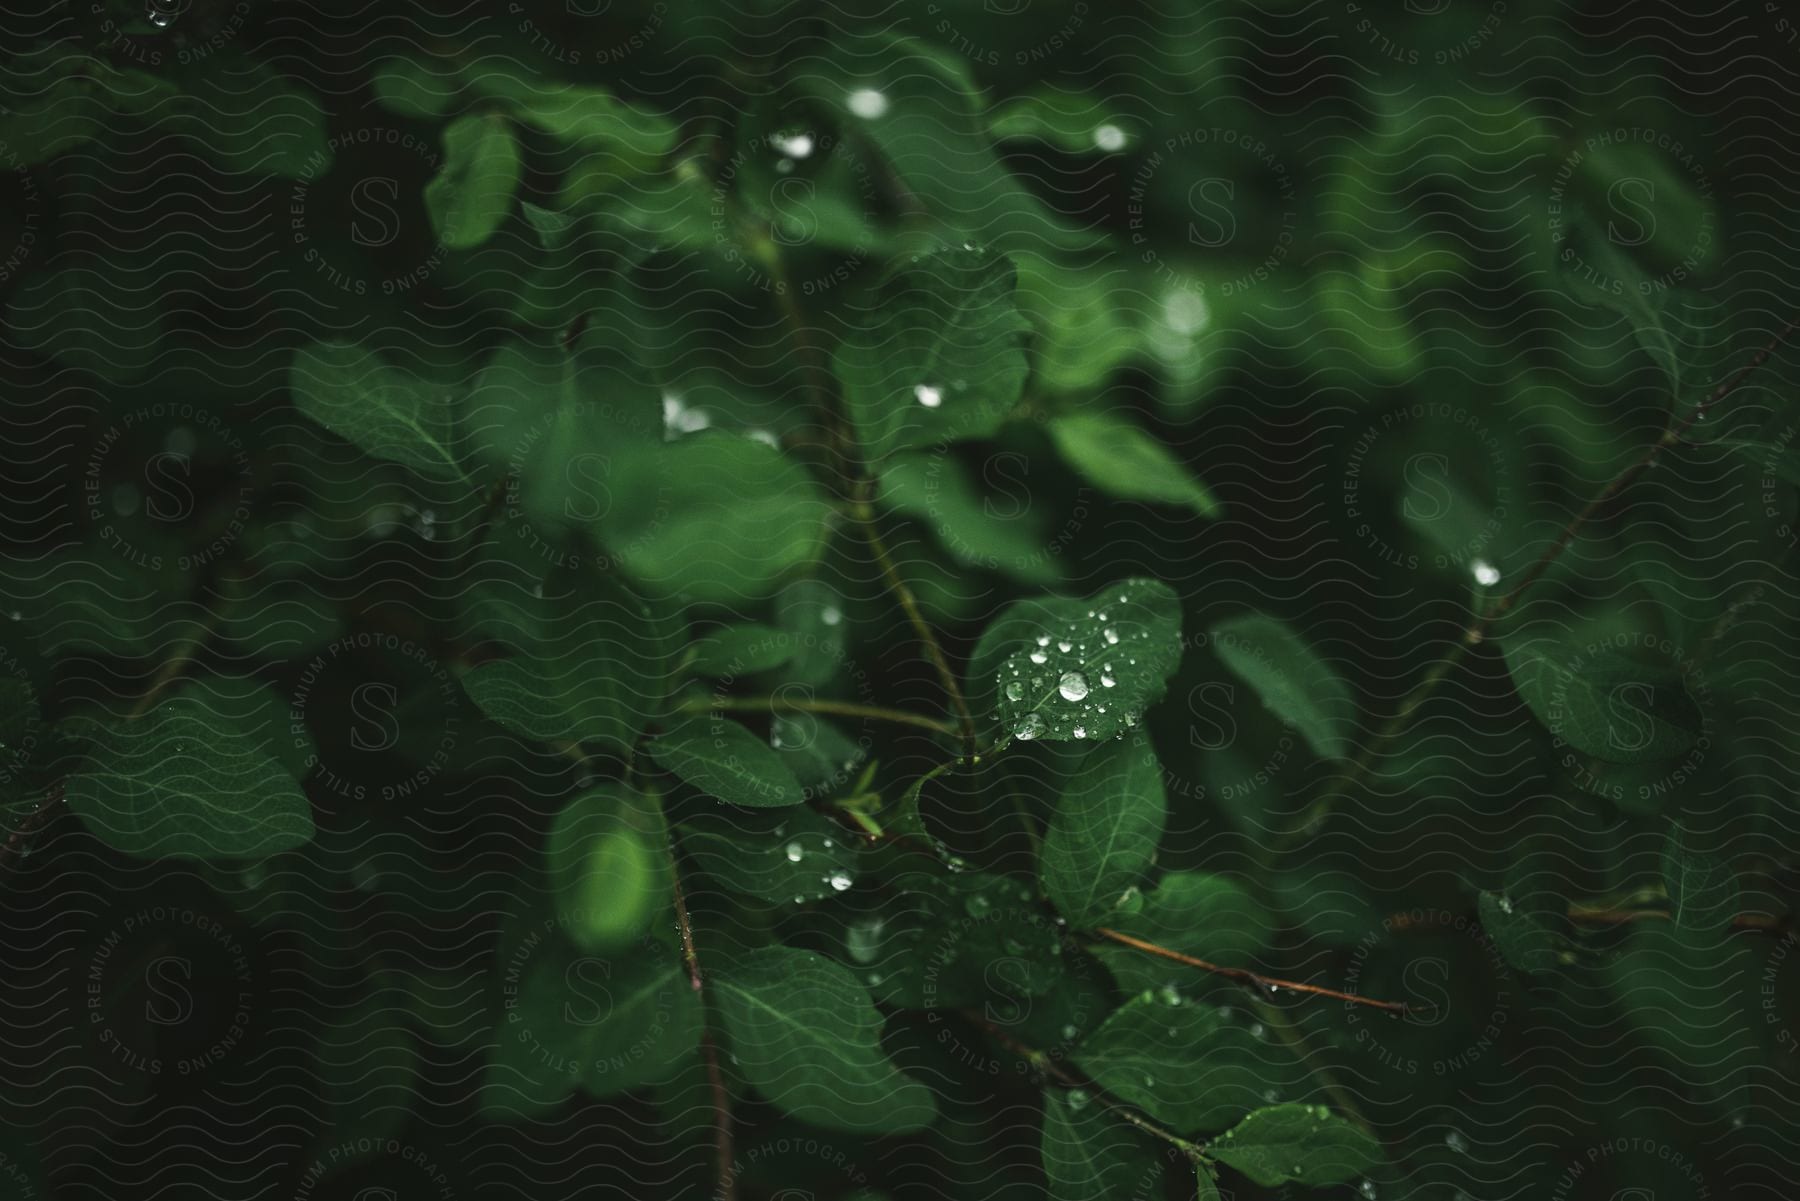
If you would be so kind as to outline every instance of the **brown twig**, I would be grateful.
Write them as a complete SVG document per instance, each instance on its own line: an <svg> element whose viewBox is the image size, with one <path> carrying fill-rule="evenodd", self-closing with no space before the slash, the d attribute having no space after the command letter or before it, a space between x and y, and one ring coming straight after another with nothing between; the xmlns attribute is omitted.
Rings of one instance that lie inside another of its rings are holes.
<svg viewBox="0 0 1800 1201"><path fill-rule="evenodd" d="M1584 527L1658 460L1668 448L1680 445L1688 431L1757 371L1800 326L1800 313L1796 313L1747 363L1720 384L1682 420L1671 425L1632 462L1614 476L1562 529L1557 537L1513 587L1480 612L1451 649L1403 699L1393 715L1379 729L1349 766L1333 778L1325 792L1287 836L1288 840L1304 838L1317 829L1332 808L1385 755L1389 744L1403 731L1412 716L1462 660L1468 650L1482 643L1500 619L1513 610L1580 534Z"/></svg>
<svg viewBox="0 0 1800 1201"><path fill-rule="evenodd" d="M708 1031L702 1038L702 1048L712 1095L718 1180L717 1201L735 1201L735 1181L732 1120L729 1094L719 1062L718 1046ZM671 872L673 899L684 962L692 989L697 993L704 993L704 980L678 870L671 846Z"/></svg>
<svg viewBox="0 0 1800 1201"><path fill-rule="evenodd" d="M1102 1105L1125 1121L1148 1134L1170 1144L1191 1159L1206 1159L1201 1146L1166 1129L1122 1102L1112 1097L1093 1083L1066 1069L1048 1054L1022 1043L986 1019L968 1011L961 1011L964 1017L980 1027L999 1043L1065 1088L1080 1089L1089 1093Z"/></svg>
<svg viewBox="0 0 1800 1201"><path fill-rule="evenodd" d="M1208 972L1271 992L1281 989L1326 997L1402 1015L1411 1012L1413 1007L1404 1002L1381 1001L1359 995L1294 981L1266 976L1247 970L1219 965L1107 928L1096 928L1091 932L1097 936L1145 953Z"/></svg>

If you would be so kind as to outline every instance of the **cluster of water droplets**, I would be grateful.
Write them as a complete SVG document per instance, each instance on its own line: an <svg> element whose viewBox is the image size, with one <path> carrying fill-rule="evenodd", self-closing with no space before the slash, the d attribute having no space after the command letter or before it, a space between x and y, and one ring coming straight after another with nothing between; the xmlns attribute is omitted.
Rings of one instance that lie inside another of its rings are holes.
<svg viewBox="0 0 1800 1201"><path fill-rule="evenodd" d="M819 878L819 882L835 892L841 893L850 889L855 883L854 874L840 866L834 866ZM807 858L808 850L804 841L799 837L786 842L780 851L789 863L800 864ZM822 854L832 851L835 844L833 838L825 837L819 840L818 851ZM796 904L805 903L808 898L803 895L795 895L793 899ZM780 837L783 829L777 827L776 835Z"/></svg>
<svg viewBox="0 0 1800 1201"><path fill-rule="evenodd" d="M1020 664L1015 656L1003 670L1002 696L1012 706L1030 706L1013 722L1012 737L1025 742L1053 733L1064 733L1078 740L1110 734L1116 737L1136 725L1137 713L1126 710L1110 713L1105 691L1118 687L1120 664L1133 668L1139 662L1131 644L1151 637L1147 629L1120 626L1105 608L1087 610L1084 620L1069 623L1074 628L1059 635L1039 633ZM1128 604L1129 594L1121 594L1114 604ZM1098 630L1080 627L1098 622ZM1056 706L1053 697L1064 703Z"/></svg>

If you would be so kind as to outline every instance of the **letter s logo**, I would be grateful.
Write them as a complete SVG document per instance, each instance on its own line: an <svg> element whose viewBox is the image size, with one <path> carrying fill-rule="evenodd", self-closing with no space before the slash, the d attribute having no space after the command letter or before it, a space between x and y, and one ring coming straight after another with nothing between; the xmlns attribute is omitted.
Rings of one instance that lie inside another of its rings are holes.
<svg viewBox="0 0 1800 1201"><path fill-rule="evenodd" d="M1625 177L1611 184L1607 193L1608 206L1621 220L1608 222L1608 236L1616 244L1623 246L1639 246L1647 242L1654 236L1656 223L1652 206L1656 191L1654 182L1640 177Z"/></svg>
<svg viewBox="0 0 1800 1201"><path fill-rule="evenodd" d="M984 479L994 490L983 499L983 511L990 519L1008 521L1018 520L1030 511L1030 490L1028 485L1029 461L1025 455L1015 451L1004 451L993 456L984 464Z"/></svg>
<svg viewBox="0 0 1800 1201"><path fill-rule="evenodd" d="M565 987L573 999L564 1003L564 1021L570 1024L585 1027L599 1026L611 1017L613 1006L605 981L610 978L610 964L600 958L584 957L571 963L565 971ZM577 1009L574 1000L585 1002L583 1008Z"/></svg>
<svg viewBox="0 0 1800 1201"><path fill-rule="evenodd" d="M1628 752L1644 751L1653 741L1654 727L1648 713L1654 709L1654 690L1650 684L1640 681L1617 684L1607 697L1608 727L1608 741L1616 750Z"/></svg>
<svg viewBox="0 0 1800 1201"><path fill-rule="evenodd" d="M1446 516L1452 508L1452 494L1449 484L1451 465L1447 456L1438 452L1422 452L1409 457L1403 468L1403 477L1407 486L1407 495L1402 507L1404 514L1409 520L1435 522Z"/></svg>
<svg viewBox="0 0 1800 1201"><path fill-rule="evenodd" d="M393 712L398 703L398 691L393 685L379 682L367 682L356 686L349 700L350 715L360 723L352 728L349 739L351 746L357 750L375 752L390 750L398 744L400 731Z"/></svg>
<svg viewBox="0 0 1800 1201"><path fill-rule="evenodd" d="M184 520L192 516L195 509L195 497L189 483L191 476L191 461L188 455L175 452L158 452L147 461L144 472L147 492L146 511L154 520L170 522Z"/></svg>
<svg viewBox="0 0 1800 1201"><path fill-rule="evenodd" d="M350 238L357 245L373 248L389 245L399 236L401 224L399 213L394 204L400 194L399 182L391 178L378 176L363 179L354 186L351 193L351 205L357 216L351 223Z"/></svg>
<svg viewBox="0 0 1800 1201"><path fill-rule="evenodd" d="M772 224L771 236L778 243L789 246L800 246L812 242L818 234L819 220L813 210L816 194L815 185L809 179L785 178L772 185L770 195L771 207L781 218Z"/></svg>
<svg viewBox="0 0 1800 1201"><path fill-rule="evenodd" d="M595 522L604 518L611 508L611 495L606 482L612 465L607 457L591 452L583 452L572 457L565 467L565 477L569 490L564 503L564 515L568 520L583 522Z"/></svg>
<svg viewBox="0 0 1800 1201"><path fill-rule="evenodd" d="M1190 221L1188 225L1188 240L1195 245L1213 248L1222 247L1236 236L1235 216L1231 204L1235 199L1235 180L1212 177L1196 181L1188 191L1188 204L1190 211L1201 224Z"/></svg>
<svg viewBox="0 0 1800 1201"><path fill-rule="evenodd" d="M1434 957L1424 957L1408 964L1402 975L1405 996L1410 1000L1418 998L1418 1009L1408 1015L1408 1023L1431 1027L1440 1024L1449 1017L1451 996L1448 983L1452 976L1452 965L1445 959Z"/></svg>
<svg viewBox="0 0 1800 1201"><path fill-rule="evenodd" d="M1235 741L1236 729L1232 709L1235 699L1235 687L1228 683L1213 680L1190 689L1188 705L1193 722L1189 729L1190 744L1201 750L1215 751L1224 749Z"/></svg>
<svg viewBox="0 0 1800 1201"><path fill-rule="evenodd" d="M186 958L175 956L162 956L146 965L145 974L146 986L150 996L145 1005L145 1019L157 1025L174 1026L187 1021L194 1013L194 996L184 982L192 979L192 962Z"/></svg>

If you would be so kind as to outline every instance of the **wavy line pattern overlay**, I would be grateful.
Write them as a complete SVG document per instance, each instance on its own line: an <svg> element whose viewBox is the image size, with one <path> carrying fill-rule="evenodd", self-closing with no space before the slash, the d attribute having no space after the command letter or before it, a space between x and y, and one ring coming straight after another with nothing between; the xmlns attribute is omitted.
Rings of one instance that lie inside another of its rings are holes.
<svg viewBox="0 0 1800 1201"><path fill-rule="evenodd" d="M0 22L0 483L0 1198L40 1201L709 1198L713 1201L1259 1201L1776 1201L1800 1194L1800 581L1796 559L1800 9L1781 0L827 0L19 0Z"/></svg>

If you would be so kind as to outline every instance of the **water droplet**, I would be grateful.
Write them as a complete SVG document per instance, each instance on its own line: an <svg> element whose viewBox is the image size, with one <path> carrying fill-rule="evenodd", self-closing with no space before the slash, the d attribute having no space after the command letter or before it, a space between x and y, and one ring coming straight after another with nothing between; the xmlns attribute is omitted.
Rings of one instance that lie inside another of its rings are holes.
<svg viewBox="0 0 1800 1201"><path fill-rule="evenodd" d="M771 143L783 154L795 159L804 159L811 155L815 147L814 139L806 133L795 133L793 134L778 134L771 138Z"/></svg>
<svg viewBox="0 0 1800 1201"><path fill-rule="evenodd" d="M1063 1025L1060 1032L1061 1036L1064 1040L1071 1040L1075 1038L1079 1032L1078 1028L1074 1024Z"/></svg>
<svg viewBox="0 0 1800 1201"><path fill-rule="evenodd" d="M1036 665L1044 665L1047 661L1047 654L1041 650L1034 650L1029 654L1029 658L1032 663Z"/></svg>
<svg viewBox="0 0 1800 1201"><path fill-rule="evenodd" d="M149 14L150 22L160 28L165 28L170 25L173 19L171 14L152 8Z"/></svg>
<svg viewBox="0 0 1800 1201"><path fill-rule="evenodd" d="M821 613L821 620L827 627L834 627L840 624L844 618L842 612L834 606L826 606Z"/></svg>
<svg viewBox="0 0 1800 1201"><path fill-rule="evenodd" d="M1105 688L1113 688L1116 684L1116 679L1110 674L1103 673L1100 678L1101 685Z"/></svg>
<svg viewBox="0 0 1800 1201"><path fill-rule="evenodd" d="M1079 672L1068 672L1063 675L1059 683L1059 693L1067 701L1075 702L1083 699L1089 694L1089 686L1086 677Z"/></svg>
<svg viewBox="0 0 1800 1201"><path fill-rule="evenodd" d="M1498 899L1497 903L1499 908L1503 913L1510 914L1514 913L1514 906L1509 896L1502 894Z"/></svg>
<svg viewBox="0 0 1800 1201"><path fill-rule="evenodd" d="M1467 1143L1463 1136L1457 1130L1451 1130L1444 1136L1444 1145L1453 1152L1462 1153L1467 1150Z"/></svg>
<svg viewBox="0 0 1800 1201"><path fill-rule="evenodd" d="M1499 571L1495 566L1483 559L1476 559L1472 565L1472 573L1477 583L1484 587L1491 587L1499 582L1501 575Z"/></svg>
<svg viewBox="0 0 1800 1201"><path fill-rule="evenodd" d="M787 843L785 850L786 858L791 862L799 862L803 856L803 846L797 841Z"/></svg>
<svg viewBox="0 0 1800 1201"><path fill-rule="evenodd" d="M1116 902L1115 907L1119 912L1127 914L1134 914L1141 911L1144 903L1143 894L1137 886L1133 885L1126 888Z"/></svg>
<svg viewBox="0 0 1800 1201"><path fill-rule="evenodd" d="M1108 123L1097 127L1092 135L1096 148L1108 152L1115 152L1124 148L1127 139L1124 131L1116 125Z"/></svg>
<svg viewBox="0 0 1800 1201"><path fill-rule="evenodd" d="M1249 1030L1250 1035L1260 1041L1266 1038L1266 1028L1260 1023L1256 1023L1251 1026Z"/></svg>
<svg viewBox="0 0 1800 1201"><path fill-rule="evenodd" d="M1103 637L1109 645L1116 645L1120 641L1118 632L1115 627L1108 626L1102 630Z"/></svg>
<svg viewBox="0 0 1800 1201"><path fill-rule="evenodd" d="M1365 1179L1359 1186L1359 1192L1368 1201L1373 1201L1377 1196L1377 1188L1373 1182Z"/></svg>
<svg viewBox="0 0 1800 1201"><path fill-rule="evenodd" d="M854 115L866 119L877 119L886 114L890 106L888 99L883 93L875 89L863 88L850 92L847 98L847 106Z"/></svg>
<svg viewBox="0 0 1800 1201"><path fill-rule="evenodd" d="M826 877L826 882L836 891L842 892L850 888L853 883L853 877L847 872L839 869Z"/></svg>
<svg viewBox="0 0 1800 1201"><path fill-rule="evenodd" d="M1087 1105L1089 1098L1088 1092L1078 1088L1069 1091L1066 1095L1067 1104L1071 1111L1078 1111Z"/></svg>
<svg viewBox="0 0 1800 1201"><path fill-rule="evenodd" d="M1273 1104L1277 1102L1280 1094L1274 1089L1267 1089L1262 1094L1262 1098L1265 1104Z"/></svg>
<svg viewBox="0 0 1800 1201"><path fill-rule="evenodd" d="M1164 983L1159 992L1160 999L1167 1005L1176 1006L1181 1005L1181 995L1178 989L1171 983Z"/></svg>
<svg viewBox="0 0 1800 1201"><path fill-rule="evenodd" d="M1058 641L1058 649L1061 653L1068 654L1073 648L1073 644L1066 640Z"/></svg>
<svg viewBox="0 0 1800 1201"><path fill-rule="evenodd" d="M1015 737L1021 741L1029 741L1041 735L1045 729L1045 721L1035 712L1026 714L1019 726L1015 731Z"/></svg>
<svg viewBox="0 0 1800 1201"><path fill-rule="evenodd" d="M965 909L971 917L981 918L991 910L991 901L984 895L975 892L967 897L965 903Z"/></svg>
<svg viewBox="0 0 1800 1201"><path fill-rule="evenodd" d="M851 925L846 932L846 947L851 958L857 963L866 964L874 962L878 955L884 923L880 918Z"/></svg>
<svg viewBox="0 0 1800 1201"><path fill-rule="evenodd" d="M1047 635L1040 635L1036 641L1037 646L1042 647L1047 647L1050 642L1050 637Z"/></svg>
<svg viewBox="0 0 1800 1201"><path fill-rule="evenodd" d="M1087 732L1084 726L1077 726L1072 729L1072 734L1075 739L1080 740L1087 738Z"/></svg>
<svg viewBox="0 0 1800 1201"><path fill-rule="evenodd" d="M1005 695L1008 700L1016 702L1022 699L1024 692L1023 686L1016 680L1008 683L1005 687Z"/></svg>
<svg viewBox="0 0 1800 1201"><path fill-rule="evenodd" d="M942 390L934 386L921 384L914 387L915 397L919 404L927 408L935 409L941 406L943 398Z"/></svg>

